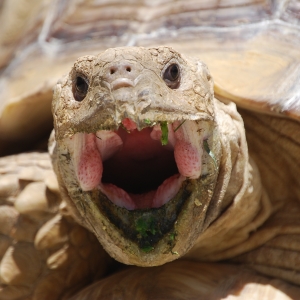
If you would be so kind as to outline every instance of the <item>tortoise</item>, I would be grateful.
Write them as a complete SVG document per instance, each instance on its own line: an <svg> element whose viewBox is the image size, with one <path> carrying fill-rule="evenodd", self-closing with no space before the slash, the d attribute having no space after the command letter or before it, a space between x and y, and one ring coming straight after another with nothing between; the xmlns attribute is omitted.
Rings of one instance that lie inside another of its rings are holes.
<svg viewBox="0 0 300 300"><path fill-rule="evenodd" d="M51 89L58 76L68 72L56 85L52 104L55 132L50 138L49 147L56 178L47 153L32 153L3 157L0 161L0 233L0 299L168 299L298 299L300 285L298 259L299 243L299 128L299 89L296 83L299 76L299 24L296 1L276 2L216 4L199 3L158 3L149 7L141 1L138 8L123 4L120 9L126 21L112 19L113 26L100 22L115 12L115 6L105 3L98 5L103 13L99 22L93 23L93 30L83 26L76 36L69 27L59 29L62 22L74 24L78 11L89 8L90 3L57 2L52 8L46 0L39 16L22 23L24 32L31 32L31 40L18 41L21 57L16 56L4 71L1 85L5 85L0 126L3 153L44 148L38 141L49 131ZM37 39L38 24L45 15L46 20ZM49 73L42 72L54 61L58 62ZM126 267L111 259L106 252L121 263L139 267ZM125 45L138 47L121 47L100 52L105 48ZM34 103L36 110L26 110L29 103ZM106 29L102 38L95 29ZM3 43L10 50L17 43ZM85 36L90 37L79 44L76 40ZM65 16L54 14L66 8ZM2 11L10 8L5 2ZM2 61L8 60L7 50ZM22 91L17 99L17 87ZM36 1L34 9L41 8ZM36 122L27 122L33 116Z"/></svg>

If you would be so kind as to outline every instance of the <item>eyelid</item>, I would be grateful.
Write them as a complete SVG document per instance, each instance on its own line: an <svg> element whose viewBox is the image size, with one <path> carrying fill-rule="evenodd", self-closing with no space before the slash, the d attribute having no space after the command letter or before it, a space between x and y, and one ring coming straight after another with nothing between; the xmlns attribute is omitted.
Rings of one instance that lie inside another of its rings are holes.
<svg viewBox="0 0 300 300"><path fill-rule="evenodd" d="M89 87L89 83L85 76L77 72L73 78L72 83L72 90L73 96L75 101L80 102L84 100L87 94ZM84 81L84 82L86 86L86 90L85 88L83 92L78 88L78 78L79 78Z"/></svg>
<svg viewBox="0 0 300 300"><path fill-rule="evenodd" d="M162 75L161 73L162 78L168 87L172 89L176 89L179 88L181 80L181 68L179 63L174 59L172 59L166 64L164 69L162 71ZM172 65L176 65L178 72L178 76L173 80L172 80L164 75L169 75L165 72L167 72L171 66L174 66Z"/></svg>
<svg viewBox="0 0 300 300"><path fill-rule="evenodd" d="M80 72L76 72L74 76L73 77L72 82L75 82L77 78L77 77L81 77L89 86L89 83L90 85L89 80L84 74Z"/></svg>

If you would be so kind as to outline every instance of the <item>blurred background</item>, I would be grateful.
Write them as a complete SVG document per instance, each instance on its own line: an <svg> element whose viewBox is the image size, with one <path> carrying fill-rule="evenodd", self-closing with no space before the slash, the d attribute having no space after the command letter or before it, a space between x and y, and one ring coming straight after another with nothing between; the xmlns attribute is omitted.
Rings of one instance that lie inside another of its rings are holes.
<svg viewBox="0 0 300 300"><path fill-rule="evenodd" d="M208 64L215 81L215 94L221 98L242 101L244 106L254 104L252 100L266 102L275 110L279 101L293 97L293 89L284 89L288 82L294 82L300 77L299 64L300 59L299 48L300 1L294 0L161 0L38 0L0 0L0 156L32 149L46 150L47 140L52 128L51 103L53 86L61 76L69 71L77 57L88 54L97 54L109 47L169 45L187 55L196 56ZM280 85L282 77L286 82Z"/></svg>

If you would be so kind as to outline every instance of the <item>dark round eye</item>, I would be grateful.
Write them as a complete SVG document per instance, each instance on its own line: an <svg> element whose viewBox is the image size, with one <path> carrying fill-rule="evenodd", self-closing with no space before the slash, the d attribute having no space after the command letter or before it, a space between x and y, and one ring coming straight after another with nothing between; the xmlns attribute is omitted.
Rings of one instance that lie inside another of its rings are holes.
<svg viewBox="0 0 300 300"><path fill-rule="evenodd" d="M87 93L89 87L87 82L83 77L79 76L77 76L74 81L73 84L72 89L73 95L76 101L82 101L85 97Z"/></svg>
<svg viewBox="0 0 300 300"><path fill-rule="evenodd" d="M178 65L174 63L167 67L163 75L163 79L167 85L169 87L172 89L176 89L179 87L180 83L180 70Z"/></svg>

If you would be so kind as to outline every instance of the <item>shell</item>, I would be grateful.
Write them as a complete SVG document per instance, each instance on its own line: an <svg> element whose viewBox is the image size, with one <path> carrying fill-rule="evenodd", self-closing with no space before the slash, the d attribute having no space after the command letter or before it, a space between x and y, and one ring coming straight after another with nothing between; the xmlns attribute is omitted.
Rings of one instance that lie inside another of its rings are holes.
<svg viewBox="0 0 300 300"><path fill-rule="evenodd" d="M177 262L148 270L144 268L132 268L122 271L115 275L104 279L92 285L70 299L72 300L105 299L134 299L138 300L151 299L229 299L258 299L262 300L275 299L280 300L297 299L299 292L299 288L293 286L278 280L267 279L247 270L235 266L223 264L209 264L186 261L175 261Z"/></svg>
<svg viewBox="0 0 300 300"><path fill-rule="evenodd" d="M275 280L233 265L199 263L182 261L151 269L132 268L103 279L71 299L113 298L132 299L166 298L186 299L188 290L190 298L220 299L298 299L299 288L288 283L300 285L299 248L300 150L300 107L300 32L299 3L293 0L257 1L203 1L181 0L176 2L160 0L153 2L140 0L134 1L49 1L7 0L0 3L0 20L3 25L0 34L0 149L0 155L31 149L46 149L46 140L52 128L51 103L53 86L61 76L69 70L76 58L84 54L96 54L109 47L168 45L187 55L198 57L207 63L215 81L215 95L224 102L235 101L239 107L245 123L250 154L259 166L263 184L270 197L269 207L262 207L260 218L264 218L268 212L272 211L272 217L256 231L251 232L248 244L263 245L249 252L247 243L234 252L230 247L217 254L200 248L204 259L208 261L227 259L229 263L244 264L264 275L280 278ZM0 159L0 299L67 299L92 281L104 275L111 261L101 247L86 229L75 223L61 199L48 155L33 153ZM199 253L189 252L189 258L195 259ZM217 240L215 245L223 247Z"/></svg>
<svg viewBox="0 0 300 300"><path fill-rule="evenodd" d="M6 196L1 198L0 209L0 299L6 300L11 299L60 299L67 295L71 295L94 279L101 278L106 271L111 261L101 246L92 239L88 238L90 233L72 220L70 216L65 216L60 213L61 199L59 195L54 193L56 186L49 156L44 153L31 153L10 157L0 158L0 178L6 178L1 182L6 182L7 177L12 178L11 185L6 184L0 185L0 194ZM34 166L40 176L27 177L24 181L24 175L27 171L29 166ZM33 189L32 193L27 194L29 189ZM52 190L48 190L47 181ZM49 184L49 175L51 179Z"/></svg>

